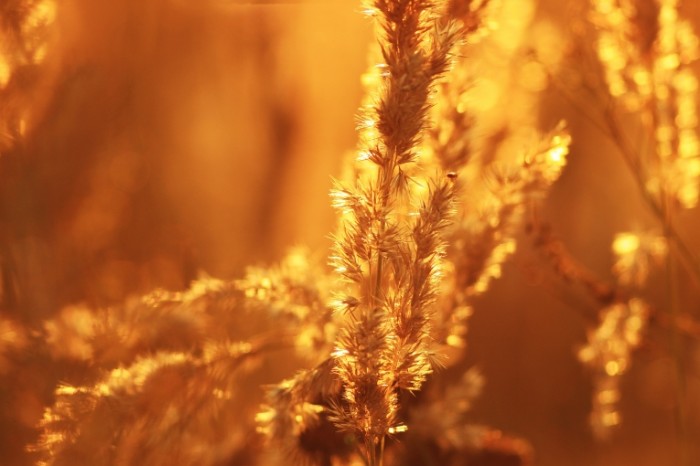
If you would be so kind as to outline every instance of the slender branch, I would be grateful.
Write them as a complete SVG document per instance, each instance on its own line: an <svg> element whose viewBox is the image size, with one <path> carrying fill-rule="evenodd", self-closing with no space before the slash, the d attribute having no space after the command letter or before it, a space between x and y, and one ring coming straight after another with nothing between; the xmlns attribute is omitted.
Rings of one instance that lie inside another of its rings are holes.
<svg viewBox="0 0 700 466"><path fill-rule="evenodd" d="M684 368L683 346L678 332L674 326L670 326L668 336L674 361L676 400L674 407L674 419L678 436L680 455L679 465L688 465L688 455L687 451L688 439L687 419L685 407L686 387L686 376ZM673 322L677 321L679 313L678 304L678 288L676 268L676 263L673 256L669 255L666 262L666 285L667 311ZM663 189L665 226L667 226L665 233L669 234L668 227L672 225L673 213L673 199L665 188Z"/></svg>
<svg viewBox="0 0 700 466"><path fill-rule="evenodd" d="M611 139L617 146L630 171L643 198L659 221L663 224L666 236L675 247L677 256L695 280L696 285L700 286L700 262L696 256L691 250L676 228L671 218L666 218L665 210L647 188L638 161L635 156L636 152L628 141L617 120L610 104L606 107L604 115L611 131L610 135Z"/></svg>
<svg viewBox="0 0 700 466"><path fill-rule="evenodd" d="M531 222L526 229L527 233L532 237L534 247L541 252L558 276L567 283L578 284L582 286L594 300L602 306L607 306L616 301L626 301L629 297L625 291L608 283L596 276L596 274L578 261L567 249L563 242L552 233L550 227L537 219L537 215L532 215ZM652 317L651 322L691 339L700 341L700 322L688 313L664 313L654 307L650 307ZM564 302L563 297L557 297Z"/></svg>
<svg viewBox="0 0 700 466"><path fill-rule="evenodd" d="M634 179L637 188L645 202L660 223L665 223L664 210L655 197L649 191L646 186L645 180L636 156L637 152L628 140L619 124L614 111L614 103L609 99L603 110L603 117L607 127L599 123L596 118L581 106L572 95L565 90L565 86L559 84L555 74L542 62L538 61L544 68L551 82L555 84L561 95L596 129L613 143L617 148ZM673 223L669 223L665 228L667 237L675 248L675 252L694 280L696 285L700 287L700 260L692 251Z"/></svg>

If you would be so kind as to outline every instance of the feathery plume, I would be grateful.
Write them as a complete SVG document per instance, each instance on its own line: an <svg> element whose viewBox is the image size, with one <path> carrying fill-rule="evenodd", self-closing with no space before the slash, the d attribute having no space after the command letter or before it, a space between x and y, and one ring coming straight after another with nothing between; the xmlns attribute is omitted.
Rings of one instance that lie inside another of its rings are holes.
<svg viewBox="0 0 700 466"><path fill-rule="evenodd" d="M403 430L398 415L398 390L419 390L431 368L430 307L435 300L443 250L442 232L447 225L452 208L453 189L451 181L445 177L436 181L426 181L414 174L423 131L428 125L429 96L435 81L448 67L451 50L459 36L455 22L442 19L430 1L421 0L377 1L370 10L380 19L382 30L380 41L383 59L384 83L374 105L365 109L362 118L366 127L376 128L376 138L364 141L362 162L367 168L351 187L338 185L333 194L334 204L342 216L341 229L331 261L337 271L348 283L348 293L341 297L338 312L348 312L347 324L341 329L334 354L336 373L343 386L342 400L337 404L332 419L339 428L359 435L366 462L371 465L380 464L386 435ZM415 214L413 205L420 189L428 191Z"/></svg>

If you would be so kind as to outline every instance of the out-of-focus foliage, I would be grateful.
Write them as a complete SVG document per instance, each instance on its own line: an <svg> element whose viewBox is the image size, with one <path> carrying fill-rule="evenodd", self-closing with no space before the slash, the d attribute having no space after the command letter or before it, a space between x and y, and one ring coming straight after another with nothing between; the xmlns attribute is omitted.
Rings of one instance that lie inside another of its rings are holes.
<svg viewBox="0 0 700 466"><path fill-rule="evenodd" d="M697 312L700 280L696 216L699 172L696 7L673 0L591 0L587 3L522 0L387 0L312 2L130 0L110 3L81 0L8 0L0 5L0 449L7 465L417 465L590 465L601 443L599 462L616 465L693 464L700 456L692 440L700 433ZM330 204L339 218L332 226Z"/></svg>

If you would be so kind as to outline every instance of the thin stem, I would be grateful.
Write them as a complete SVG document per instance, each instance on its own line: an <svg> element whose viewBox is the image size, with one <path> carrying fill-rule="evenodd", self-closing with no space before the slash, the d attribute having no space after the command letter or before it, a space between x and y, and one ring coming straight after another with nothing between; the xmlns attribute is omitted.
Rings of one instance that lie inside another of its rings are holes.
<svg viewBox="0 0 700 466"><path fill-rule="evenodd" d="M380 296L382 283L383 265L383 257L381 251L377 250L377 261L376 274L375 285L372 297L375 307L380 301ZM382 218L381 225L379 234L383 236L385 228L385 223Z"/></svg>
<svg viewBox="0 0 700 466"><path fill-rule="evenodd" d="M635 154L636 153L622 131L609 105L603 113L609 126L611 140L617 145L629 169L644 200L658 219L663 224L667 239L674 247L677 256L696 281L696 285L700 285L700 263L681 236L670 219L666 218L665 209L646 187L645 181Z"/></svg>
<svg viewBox="0 0 700 466"><path fill-rule="evenodd" d="M384 462L383 461L384 458L383 453L384 455L385 442L386 436L382 436L379 445L379 459L378 466L383 466Z"/></svg>
<svg viewBox="0 0 700 466"><path fill-rule="evenodd" d="M366 447L368 451L369 466L378 466L377 459L377 452L374 438L368 438L366 441Z"/></svg>
<svg viewBox="0 0 700 466"><path fill-rule="evenodd" d="M669 326L669 339L675 367L675 376L676 402L674 406L674 419L678 436L679 446L680 465L689 465L688 451L687 424L685 413L686 378L685 373L682 343L679 333L674 326ZM674 322L678 321L679 314L678 301L678 289L676 263L674 256L670 255L667 258L666 276L668 312ZM666 227L672 225L673 216L672 207L673 200L669 194L664 192L665 203L664 210Z"/></svg>
<svg viewBox="0 0 700 466"><path fill-rule="evenodd" d="M603 111L603 115L607 124L607 128L597 122L595 118L578 103L575 98L566 91L564 86L558 84L555 74L551 72L545 67L546 72L561 94L583 117L612 142L617 146L636 183L638 189L646 203L660 222L665 222L663 209L658 202L647 189L641 167L636 158L636 152L628 141L619 125L612 109L613 105L610 101ZM685 267L691 274L697 285L700 285L700 261L691 250L673 224L666 226L666 236L670 243L675 247L677 255Z"/></svg>
<svg viewBox="0 0 700 466"><path fill-rule="evenodd" d="M539 250L556 275L563 283L571 285L581 285L594 300L601 306L608 306L613 300L626 301L628 297L624 290L605 282L592 271L576 260L566 248L564 243L557 238L553 233L547 231L534 207L531 213L531 223L527 230L531 237L535 249ZM676 305L677 312L673 315L656 308L652 308L652 322L661 327L689 339L700 340L700 322L687 312L681 312ZM591 318L590 310L577 301L553 288L544 286L548 292L570 308L577 310L584 317ZM674 282L677 287L677 267L674 266ZM551 246L555 241L557 245L556 249ZM568 263L570 267L563 267L564 263Z"/></svg>
<svg viewBox="0 0 700 466"><path fill-rule="evenodd" d="M389 162L386 166L378 166L377 181L381 194L381 210L382 214L377 238L381 241L386 231L386 214L391 194L391 180L394 174L396 163L396 158L395 151L392 150ZM370 307L375 307L380 301L381 291L383 280L383 257L382 252L378 246L376 252L377 258L377 262L375 282L371 298L373 305Z"/></svg>
<svg viewBox="0 0 700 466"><path fill-rule="evenodd" d="M363 451L359 443L357 443L355 448L357 453L358 453L361 458L364 465L366 466L370 466L369 454L369 450L368 450L366 455L364 451ZM367 444L365 441L365 446L367 446Z"/></svg>
<svg viewBox="0 0 700 466"><path fill-rule="evenodd" d="M559 83L556 74L552 73L541 60L536 62L543 66L549 79L564 98L578 113L596 129L607 137L612 139L612 137L608 130L599 122L597 118L582 106L573 95L566 90L565 85Z"/></svg>

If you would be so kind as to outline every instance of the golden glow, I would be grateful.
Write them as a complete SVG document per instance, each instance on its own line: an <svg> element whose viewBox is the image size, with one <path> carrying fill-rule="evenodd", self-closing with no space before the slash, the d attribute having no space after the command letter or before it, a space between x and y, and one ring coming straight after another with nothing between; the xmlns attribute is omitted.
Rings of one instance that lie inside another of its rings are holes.
<svg viewBox="0 0 700 466"><path fill-rule="evenodd" d="M6 86L10 78L11 74L11 70L10 65L7 60L0 51L0 88Z"/></svg>
<svg viewBox="0 0 700 466"><path fill-rule="evenodd" d="M642 58L637 37L641 32L634 20L636 13L633 3L626 0L592 0L593 11L592 20L598 28L598 55L603 65L610 94L618 99L630 110L644 110L643 121L655 135L655 152L651 162L658 167L656 172L650 176L646 187L656 196L668 196L685 208L692 208L698 203L700 178L695 161L700 155L698 151L697 82L696 77L689 67L698 56L698 39L689 22L681 18L678 12L678 2L674 0L658 0L658 29L653 46L653 54L651 64Z"/></svg>
<svg viewBox="0 0 700 466"><path fill-rule="evenodd" d="M602 422L605 426L610 427L616 426L616 425L620 424L621 418L619 413L617 412L609 412L604 414L602 418Z"/></svg>
<svg viewBox="0 0 700 466"><path fill-rule="evenodd" d="M618 375L622 372L622 368L620 366L619 362L615 361L608 361L610 362L606 363L605 368L606 373L610 376L614 376Z"/></svg>
<svg viewBox="0 0 700 466"><path fill-rule="evenodd" d="M41 63L45 58L47 51L47 45L42 36L48 28L55 20L57 9L55 0L41 0L34 5L33 9L31 9L22 26L22 32L34 46L32 51L31 60L35 63Z"/></svg>
<svg viewBox="0 0 700 466"><path fill-rule="evenodd" d="M389 434L393 434L402 433L408 431L408 427L404 425L397 425L399 426L394 426L389 428L388 431Z"/></svg>
<svg viewBox="0 0 700 466"><path fill-rule="evenodd" d="M579 359L596 372L595 389L591 419L592 426L596 435L602 438L609 437L612 428L621 422L621 417L617 407L620 397L620 378L629 368L632 351L638 347L642 340L641 335L647 328L650 311L648 305L640 299L634 298L627 302L609 306L601 311L601 322L595 330L589 334L588 343L579 352Z"/></svg>
<svg viewBox="0 0 700 466"><path fill-rule="evenodd" d="M494 109L498 103L501 96L501 89L499 89L499 84L488 77L484 76L476 83L473 89L464 94L464 99L469 101L473 111L480 112L486 112ZM464 110L464 106L457 109L460 110Z"/></svg>
<svg viewBox="0 0 700 466"><path fill-rule="evenodd" d="M604 439L622 422L621 403L631 413L652 385L676 383L647 373L649 360L669 360L665 334L679 333L685 350L695 338L691 258L679 257L686 236L693 251L698 216L678 209L698 206L700 172L698 38L676 2L623 0L570 2L573 9L586 4L592 13L571 18L568 6L554 0L372 1L245 1L214 9L209 2L95 2L91 0L12 0L0 6L0 284L0 376L5 377L0 404L7 427L0 435L3 466L30 461L6 450L34 441L38 464L245 464L406 465L435 462L535 464L528 447L486 424L513 415L511 425L536 434L537 447L552 464L567 464L572 450L588 463L590 440L580 428L558 430L557 419L579 419L590 406L593 434ZM600 464L634 462L623 455L629 443L640 458L653 428L638 416L640 425L629 425L624 444L601 450ZM574 348L589 380L581 380L571 358L550 348ZM466 366L473 363L487 370L486 403L479 399L484 379ZM651 444L657 459L673 435L663 434ZM674 405L676 395L665 384L654 398ZM367 58L364 43L373 31L379 37ZM592 386L591 403L574 402ZM347 20L358 8L370 18ZM586 320L567 308L590 310ZM675 299L664 298L666 288L679 290ZM681 238L665 239L673 225ZM688 394L697 383L688 370ZM511 409L520 402L533 404L528 410Z"/></svg>
<svg viewBox="0 0 700 466"><path fill-rule="evenodd" d="M636 13L632 2L625 0L620 1L612 0L592 0L591 22L598 28L597 49L598 56L603 65L608 88L612 96L622 98L625 104L631 109L638 108L641 104L639 96L630 81L645 79L639 75L640 52L630 38L634 33L634 28L631 17Z"/></svg>
<svg viewBox="0 0 700 466"><path fill-rule="evenodd" d="M616 254L620 255L624 255L636 252L640 245L639 237L635 234L631 233L621 233L617 234L613 243L613 249Z"/></svg>
<svg viewBox="0 0 700 466"><path fill-rule="evenodd" d="M56 5L55 0L40 0L36 5L31 12L26 21L26 26L30 28L36 28L40 26L44 26L53 22L56 15Z"/></svg>
<svg viewBox="0 0 700 466"><path fill-rule="evenodd" d="M548 77L542 65L534 61L525 64L522 69L521 74L524 86L530 91L535 92L543 91L548 86Z"/></svg>
<svg viewBox="0 0 700 466"><path fill-rule="evenodd" d="M464 340L460 336L451 334L446 339L446 343L450 346L456 347L460 348L465 346L465 344Z"/></svg>
<svg viewBox="0 0 700 466"><path fill-rule="evenodd" d="M620 393L618 391L610 389L611 390L601 390L597 395L599 402L603 404L613 404L619 401L620 397Z"/></svg>
<svg viewBox="0 0 700 466"><path fill-rule="evenodd" d="M568 149L565 147L557 146L549 151L548 154L551 162L558 165L564 163L564 158L568 152Z"/></svg>

